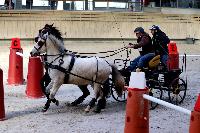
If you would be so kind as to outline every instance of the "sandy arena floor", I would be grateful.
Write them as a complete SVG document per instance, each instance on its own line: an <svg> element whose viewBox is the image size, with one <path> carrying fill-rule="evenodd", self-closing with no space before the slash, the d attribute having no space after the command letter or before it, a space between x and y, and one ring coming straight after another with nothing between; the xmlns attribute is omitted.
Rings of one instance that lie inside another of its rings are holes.
<svg viewBox="0 0 200 133"><path fill-rule="evenodd" d="M2 68L4 73L5 108L6 114L6 120L0 122L0 133L53 133L57 132L64 133L123 133L125 121L125 103L120 103L116 101L111 97L108 99L108 103L106 109L102 113L98 114L93 113L85 114L84 109L91 98L90 95L83 103L76 107L69 106L70 103L81 95L81 91L75 85L63 85L57 93L56 97L60 102L59 106L52 105L46 113L42 113L41 110L47 100L45 98L37 99L33 99L27 98L25 94L26 84L24 85L15 86L7 85L6 82L9 64L9 42L5 41L0 46L0 68ZM150 110L150 133L187 133L189 129L189 124L190 116L162 106L158 106L155 110ZM192 110L198 95L200 92L200 66L200 57L187 57L187 71L181 74L184 79L186 75L188 79L188 88L186 97L184 101L180 106L190 110ZM125 44L118 42L66 42L65 45L67 49L80 52L95 52L113 50L123 47ZM180 54L186 53L187 54L199 54L200 50L200 45L182 44L178 46ZM22 47L25 55L28 57L29 53L33 47L32 42L22 42ZM24 72L24 78L26 79L28 68L28 58L23 58ZM125 53L121 53L116 56L107 59L111 61L117 58L126 58ZM131 52L131 59L139 53L136 51ZM180 67L182 63L180 57ZM98 55L102 57L106 55Z"/></svg>

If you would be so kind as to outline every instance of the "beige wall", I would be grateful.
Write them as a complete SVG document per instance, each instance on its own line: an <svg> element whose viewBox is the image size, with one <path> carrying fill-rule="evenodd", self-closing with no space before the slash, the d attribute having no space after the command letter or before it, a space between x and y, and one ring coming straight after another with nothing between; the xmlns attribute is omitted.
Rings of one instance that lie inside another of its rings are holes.
<svg viewBox="0 0 200 133"><path fill-rule="evenodd" d="M77 12L57 11L0 11L0 39L8 39L13 37L28 38L33 38L37 34L39 29L43 27L46 23L50 24L54 23L56 27L61 30L64 38L122 38L132 38L136 37L132 33L134 28L138 26L142 26L149 32L148 28L152 25L155 24L160 26L162 30L166 32L171 39L184 39L188 37L200 39L200 15L194 14L185 14L187 15L179 14L173 14L151 13L146 13L124 12L93 12L87 11L83 12L75 11Z"/></svg>

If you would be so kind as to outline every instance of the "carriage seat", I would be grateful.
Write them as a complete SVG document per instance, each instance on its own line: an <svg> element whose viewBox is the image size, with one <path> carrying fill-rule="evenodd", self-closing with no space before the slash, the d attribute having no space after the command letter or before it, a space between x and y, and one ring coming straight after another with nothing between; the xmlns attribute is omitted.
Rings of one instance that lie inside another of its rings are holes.
<svg viewBox="0 0 200 133"><path fill-rule="evenodd" d="M157 68L159 66L160 62L160 55L157 55L151 59L148 63L147 66L146 65L143 69L142 67L142 71L144 71L144 72L149 70L153 70ZM125 77L129 77L131 75L131 71L130 71L127 69L122 69L120 70L119 70L121 74Z"/></svg>
<svg viewBox="0 0 200 133"><path fill-rule="evenodd" d="M143 67L141 71L145 72L152 71L156 70L160 64L160 55L157 55L151 59L146 65L147 66ZM136 69L136 71L137 71L137 70Z"/></svg>
<svg viewBox="0 0 200 133"><path fill-rule="evenodd" d="M155 57L148 62L148 69L154 69L159 65L160 61L160 55L156 55Z"/></svg>
<svg viewBox="0 0 200 133"><path fill-rule="evenodd" d="M150 70L151 72L152 70L155 71L155 70L158 71L163 72L167 70L167 66L166 66L162 63L160 59L160 55L157 55L149 61L146 67L143 68L144 73L145 72Z"/></svg>

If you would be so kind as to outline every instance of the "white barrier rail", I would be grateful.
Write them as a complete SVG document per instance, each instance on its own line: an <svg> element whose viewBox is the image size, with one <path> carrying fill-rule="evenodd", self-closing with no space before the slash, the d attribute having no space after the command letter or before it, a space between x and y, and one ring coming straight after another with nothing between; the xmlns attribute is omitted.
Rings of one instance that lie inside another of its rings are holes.
<svg viewBox="0 0 200 133"><path fill-rule="evenodd" d="M18 52L16 52L16 54L22 57L24 57L24 55L22 53Z"/></svg>
<svg viewBox="0 0 200 133"><path fill-rule="evenodd" d="M29 59L30 55L24 55L23 53L17 52L16 53L16 54L22 57Z"/></svg>
<svg viewBox="0 0 200 133"><path fill-rule="evenodd" d="M175 105L164 101L153 97L145 94L143 94L143 98L148 100L159 104L170 108L178 111L186 114L191 115L191 111L181 107Z"/></svg>
<svg viewBox="0 0 200 133"><path fill-rule="evenodd" d="M186 56L187 57L200 57L200 55L190 55L186 54ZM185 55L178 55L181 56L185 56Z"/></svg>

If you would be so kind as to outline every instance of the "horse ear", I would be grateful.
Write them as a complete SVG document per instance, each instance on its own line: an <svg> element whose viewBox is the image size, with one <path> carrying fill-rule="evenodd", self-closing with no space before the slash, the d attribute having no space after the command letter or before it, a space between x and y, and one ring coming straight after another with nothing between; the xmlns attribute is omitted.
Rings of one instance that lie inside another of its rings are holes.
<svg viewBox="0 0 200 133"><path fill-rule="evenodd" d="M50 25L46 24L45 23L45 27L48 27Z"/></svg>
<svg viewBox="0 0 200 133"><path fill-rule="evenodd" d="M54 23L51 25L49 26L53 27Z"/></svg>

